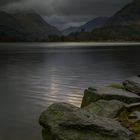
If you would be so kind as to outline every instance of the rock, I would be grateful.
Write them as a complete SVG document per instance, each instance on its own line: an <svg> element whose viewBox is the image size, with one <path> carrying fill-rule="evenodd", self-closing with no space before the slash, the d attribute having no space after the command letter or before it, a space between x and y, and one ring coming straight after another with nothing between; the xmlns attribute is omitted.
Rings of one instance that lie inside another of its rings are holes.
<svg viewBox="0 0 140 140"><path fill-rule="evenodd" d="M110 87L106 87L97 89L93 88L88 88L90 89L85 90L84 95L82 102L81 108L82 107L84 107L92 103L102 99L103 100L118 100L125 103L129 104L133 103L140 102L140 98L139 96L128 91L126 91L123 89L118 88L114 88L109 86Z"/></svg>
<svg viewBox="0 0 140 140"><path fill-rule="evenodd" d="M46 123L43 121L48 121L46 119L46 115L49 115L48 112L53 115L52 118L53 120L57 121L57 117L59 121L59 116L60 118L62 114L63 116L63 112L72 112L78 110L79 108L69 104L65 103L56 103L52 105L47 109L47 110L43 112L40 118L40 124L43 125Z"/></svg>
<svg viewBox="0 0 140 140"><path fill-rule="evenodd" d="M137 104L133 104L126 106L126 107L120 114L118 118L119 118L119 120L123 126L127 128L132 132L135 134L135 140L140 140L140 103L135 103Z"/></svg>
<svg viewBox="0 0 140 140"><path fill-rule="evenodd" d="M126 107L129 112L132 112L136 110L140 111L140 102L132 104L126 106Z"/></svg>
<svg viewBox="0 0 140 140"><path fill-rule="evenodd" d="M50 106L46 111L42 113L39 121L41 126L43 126L43 130L42 132L44 140L131 140L132 136L132 133L125 128L121 126L118 122L112 119L92 115L88 116L82 113L80 110L73 106L68 104L61 103L57 103Z"/></svg>
<svg viewBox="0 0 140 140"><path fill-rule="evenodd" d="M105 101L107 100L100 100L94 103L91 103L91 104L81 109L82 113L86 115L89 114L100 116L109 118L113 118L117 117L124 108L125 108L126 104L123 103L119 101L115 100Z"/></svg>
<svg viewBox="0 0 140 140"><path fill-rule="evenodd" d="M132 113L129 115L129 117L134 119L135 122L140 121L140 112L138 111L136 111Z"/></svg>
<svg viewBox="0 0 140 140"><path fill-rule="evenodd" d="M40 125L43 126L42 133L43 139L46 140L56 140L55 136L52 135L54 135L51 131L50 129L54 127L55 129L55 127L61 119L61 116L62 118L64 112L73 112L80 108L78 108L72 105L65 103L58 103L51 105L48 109L41 114L39 121Z"/></svg>
<svg viewBox="0 0 140 140"><path fill-rule="evenodd" d="M126 90L127 90L136 94L140 96L140 75L138 76L136 76L124 81L123 84Z"/></svg>

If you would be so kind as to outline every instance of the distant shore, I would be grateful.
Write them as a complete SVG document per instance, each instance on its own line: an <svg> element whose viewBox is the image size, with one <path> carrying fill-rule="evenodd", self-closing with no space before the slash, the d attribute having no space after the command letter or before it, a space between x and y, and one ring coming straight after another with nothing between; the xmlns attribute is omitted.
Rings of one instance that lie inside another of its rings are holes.
<svg viewBox="0 0 140 140"><path fill-rule="evenodd" d="M38 44L42 43L40 44L47 44L47 47L53 47L52 44L55 45L59 46L63 45L67 44L65 45L74 46L82 46L80 45L85 46L85 45L88 46L107 46L105 45L110 46L118 46L122 45L129 46L136 45L140 45L140 42L134 42L130 41L124 42L114 42L116 41L112 42L114 41L106 42L92 42L94 41L88 42L83 41L85 42L80 41L82 42L0 42L0 46L3 45L9 44L12 45L17 43L20 44L31 44L33 43Z"/></svg>

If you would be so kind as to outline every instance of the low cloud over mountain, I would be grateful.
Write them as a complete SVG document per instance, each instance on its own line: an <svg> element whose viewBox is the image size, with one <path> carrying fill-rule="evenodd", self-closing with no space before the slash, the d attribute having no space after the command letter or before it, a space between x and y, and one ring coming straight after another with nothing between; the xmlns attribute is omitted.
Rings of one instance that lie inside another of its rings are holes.
<svg viewBox="0 0 140 140"><path fill-rule="evenodd" d="M63 16L63 20L64 21L66 22L62 24L66 24L70 23L70 19L72 21L71 23L75 24L87 21L93 18L100 16L109 16L113 14L119 9L131 1L132 0L56 0L58 1L54 0L1 0L0 3L1 7L7 10L33 10L44 16L51 17L52 17L50 21L52 23L56 25L61 26L60 23L60 21L55 21L54 23L54 18L56 17L60 17L61 20ZM76 20L76 21L73 20L77 19ZM65 19L66 17L66 20L64 20Z"/></svg>

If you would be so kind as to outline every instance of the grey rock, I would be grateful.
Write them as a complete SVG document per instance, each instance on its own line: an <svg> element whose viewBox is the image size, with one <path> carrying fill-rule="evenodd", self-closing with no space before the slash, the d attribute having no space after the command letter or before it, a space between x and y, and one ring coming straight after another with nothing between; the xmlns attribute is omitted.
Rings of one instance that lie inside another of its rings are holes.
<svg viewBox="0 0 140 140"><path fill-rule="evenodd" d="M136 104L131 104L126 106L126 108L124 108L124 109L120 114L118 117L119 122L125 127L132 132L133 132L134 136L134 140L139 140L140 138L140 103L134 103Z"/></svg>
<svg viewBox="0 0 140 140"><path fill-rule="evenodd" d="M122 102L115 100L105 101L107 100L100 100L94 103L91 103L91 104L79 110L83 113L83 114L88 115L88 114L100 116L110 118L116 118L119 114L126 106L126 104Z"/></svg>
<svg viewBox="0 0 140 140"><path fill-rule="evenodd" d="M128 116L134 119L136 120L134 121L140 121L140 111L136 111L132 113Z"/></svg>
<svg viewBox="0 0 140 140"><path fill-rule="evenodd" d="M79 108L69 104L65 103L56 103L52 105L47 109L47 110L43 112L39 120L41 121L39 121L41 125L45 127L45 126L43 125L48 124L48 120L46 119L47 117L47 115L50 120L50 122L52 122L51 119L56 121L53 123L57 122L57 118L58 120L59 121L61 117L62 117L64 112L72 112L78 110ZM50 117L52 114L52 118ZM44 122L47 121L46 123Z"/></svg>
<svg viewBox="0 0 140 140"><path fill-rule="evenodd" d="M140 76L137 76L133 77L129 79L124 81L123 84L126 90L127 90L136 94L140 96Z"/></svg>
<svg viewBox="0 0 140 140"><path fill-rule="evenodd" d="M84 107L92 103L102 99L103 100L118 100L120 101L128 104L140 102L140 97L137 95L123 89L116 88L110 87L105 87L103 88L96 89L92 88L86 89L84 93L84 97L83 98L81 107Z"/></svg>
<svg viewBox="0 0 140 140"><path fill-rule="evenodd" d="M127 108L128 112L132 112L138 110L140 111L140 102L132 104L129 105L126 105L126 110Z"/></svg>
<svg viewBox="0 0 140 140"><path fill-rule="evenodd" d="M85 115L77 108L71 105L62 103L58 103L50 106L47 110L42 113L39 121L41 126L43 126L43 130L42 132L44 140L131 140L132 136L131 138L132 133L125 128L121 126L118 122L112 119L92 115L90 116Z"/></svg>

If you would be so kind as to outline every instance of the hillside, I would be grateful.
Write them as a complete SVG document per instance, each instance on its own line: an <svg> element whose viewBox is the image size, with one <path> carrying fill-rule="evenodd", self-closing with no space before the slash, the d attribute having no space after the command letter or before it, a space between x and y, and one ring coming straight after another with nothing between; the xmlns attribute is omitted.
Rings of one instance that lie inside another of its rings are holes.
<svg viewBox="0 0 140 140"><path fill-rule="evenodd" d="M119 11L109 19L106 25L107 26L123 25L133 25L131 24L136 25L140 25L140 0L133 0L132 2L128 4Z"/></svg>
<svg viewBox="0 0 140 140"><path fill-rule="evenodd" d="M89 32L93 30L94 29L98 28L103 27L108 20L110 18L106 17L98 17L88 22L81 26L77 27L72 27L68 28L63 31L63 35L69 35L71 33L77 32L81 32L83 30L87 32Z"/></svg>
<svg viewBox="0 0 140 140"><path fill-rule="evenodd" d="M63 35L69 35L70 33L79 32L79 27L71 27L64 29L62 32Z"/></svg>
<svg viewBox="0 0 140 140"><path fill-rule="evenodd" d="M98 28L95 29L90 32L87 32L83 31L78 33L72 33L65 37L62 37L57 40L62 41L138 41L139 43L140 39L140 0L133 0L132 2L128 4L115 14L110 18L107 21L102 27Z"/></svg>
<svg viewBox="0 0 140 140"><path fill-rule="evenodd" d="M0 14L0 41L35 41L39 41L46 40L49 35L59 35L61 34L59 30L56 28L48 24L41 16L36 13L19 13L11 14L4 12L1 11Z"/></svg>
<svg viewBox="0 0 140 140"><path fill-rule="evenodd" d="M84 25L79 28L82 29L83 29L87 32L89 32L93 30L94 29L103 27L106 22L107 22L109 18L107 17L98 17L88 22Z"/></svg>

